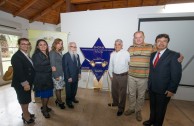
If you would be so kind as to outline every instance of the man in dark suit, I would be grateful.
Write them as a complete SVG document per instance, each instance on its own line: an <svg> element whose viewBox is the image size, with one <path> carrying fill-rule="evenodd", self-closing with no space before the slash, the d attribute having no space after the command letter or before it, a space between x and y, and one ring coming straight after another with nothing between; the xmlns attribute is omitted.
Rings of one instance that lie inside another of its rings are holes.
<svg viewBox="0 0 194 126"><path fill-rule="evenodd" d="M157 52L155 52L151 54L150 63L150 71L148 81L148 86L150 97L150 119L144 122L143 123L144 126L152 126L150 125L158 126L162 126L166 111L168 103L169 103L171 96L172 96L176 93L182 74L182 70L181 63L177 60L180 55L180 54L170 50L167 48L170 40L169 36L166 34L160 34L156 37L155 41Z"/></svg>
<svg viewBox="0 0 194 126"><path fill-rule="evenodd" d="M72 102L76 103L80 103L79 102L75 97L77 92L78 85L78 81L81 76L80 61L79 55L77 53L77 47L75 42L70 42L68 47L69 49L69 51L63 55L62 63L63 67L65 84L66 94L66 103L69 108L74 108Z"/></svg>
<svg viewBox="0 0 194 126"><path fill-rule="evenodd" d="M31 101L31 94L32 84L34 79L35 73L32 61L28 56L28 51L30 47L30 43L28 39L26 38L20 38L18 41L19 50L13 55L11 59L11 63L13 67L13 77L11 86L14 87L15 90L17 95L18 101L20 103L22 110L22 116L23 122L28 123L33 123L35 119L31 119L34 117L34 114L31 114L28 110L28 106Z"/></svg>

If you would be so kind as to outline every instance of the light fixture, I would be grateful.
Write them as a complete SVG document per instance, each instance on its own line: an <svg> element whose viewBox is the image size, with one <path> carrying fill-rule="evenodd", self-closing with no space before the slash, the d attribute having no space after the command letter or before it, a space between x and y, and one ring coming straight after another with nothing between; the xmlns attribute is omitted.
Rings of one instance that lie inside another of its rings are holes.
<svg viewBox="0 0 194 126"><path fill-rule="evenodd" d="M166 13L173 13L188 12L194 12L194 3L184 3L180 4L168 4L164 6L164 8L163 12Z"/></svg>

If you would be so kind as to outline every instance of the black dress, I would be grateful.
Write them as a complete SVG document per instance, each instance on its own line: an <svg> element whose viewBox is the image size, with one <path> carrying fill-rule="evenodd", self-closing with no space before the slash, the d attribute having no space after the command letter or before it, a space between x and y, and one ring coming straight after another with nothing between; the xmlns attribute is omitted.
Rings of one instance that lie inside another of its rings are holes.
<svg viewBox="0 0 194 126"><path fill-rule="evenodd" d="M44 98L48 98L52 96L53 96L53 89L52 72L50 62L49 56L48 58L44 53L43 53L40 51L38 52L34 54L33 53L32 60L34 65L35 73L36 71L34 82L33 81L34 86L35 96L38 97Z"/></svg>
<svg viewBox="0 0 194 126"><path fill-rule="evenodd" d="M17 95L18 101L21 104L27 104L31 102L31 90L27 91L25 91L21 83L27 81L28 81L31 87L32 87L33 79L34 81L35 72L32 64L26 56L19 50L12 56L11 61L11 62L13 69L13 75L12 82L11 86L14 87L15 90Z"/></svg>

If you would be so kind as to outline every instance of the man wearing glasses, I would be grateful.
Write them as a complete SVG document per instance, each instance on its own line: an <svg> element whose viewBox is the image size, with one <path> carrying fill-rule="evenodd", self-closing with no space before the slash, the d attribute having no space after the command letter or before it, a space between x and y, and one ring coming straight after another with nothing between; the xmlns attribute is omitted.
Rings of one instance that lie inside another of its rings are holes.
<svg viewBox="0 0 194 126"><path fill-rule="evenodd" d="M81 76L81 72L80 65L81 67L79 55L77 53L77 47L75 42L70 42L68 46L68 49L69 51L63 55L62 63L63 67L65 84L66 94L66 103L68 107L73 109L74 107L75 106L71 103L79 103L79 101L75 98L77 91L78 85L78 81Z"/></svg>

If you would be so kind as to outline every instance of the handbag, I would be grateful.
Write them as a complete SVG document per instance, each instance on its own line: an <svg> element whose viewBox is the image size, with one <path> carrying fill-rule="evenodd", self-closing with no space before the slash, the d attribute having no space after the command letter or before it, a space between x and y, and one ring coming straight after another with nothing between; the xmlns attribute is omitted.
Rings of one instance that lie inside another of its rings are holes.
<svg viewBox="0 0 194 126"><path fill-rule="evenodd" d="M13 74L13 67L11 66L9 66L7 71L5 73L2 78L4 81L8 81L12 80Z"/></svg>

